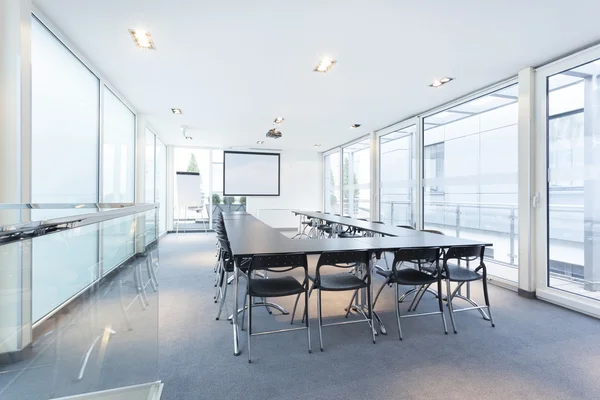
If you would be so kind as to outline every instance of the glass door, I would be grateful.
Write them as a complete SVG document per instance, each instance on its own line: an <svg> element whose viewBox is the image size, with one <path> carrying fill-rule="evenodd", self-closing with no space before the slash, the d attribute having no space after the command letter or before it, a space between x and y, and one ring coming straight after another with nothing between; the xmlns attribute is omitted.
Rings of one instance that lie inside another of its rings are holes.
<svg viewBox="0 0 600 400"><path fill-rule="evenodd" d="M593 49L539 69L536 83L537 109L538 120L536 154L537 164L536 187L540 201L535 217L536 221L537 292L539 297L591 314L600 315L600 49Z"/></svg>

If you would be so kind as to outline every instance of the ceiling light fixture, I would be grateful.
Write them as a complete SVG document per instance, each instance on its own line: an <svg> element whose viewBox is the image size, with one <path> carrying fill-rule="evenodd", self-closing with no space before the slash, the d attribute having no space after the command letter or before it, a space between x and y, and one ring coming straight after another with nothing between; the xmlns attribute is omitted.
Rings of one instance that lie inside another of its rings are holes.
<svg viewBox="0 0 600 400"><path fill-rule="evenodd" d="M172 113L175 114L179 115L183 114L182 110L178 108L171 108Z"/></svg>
<svg viewBox="0 0 600 400"><path fill-rule="evenodd" d="M256 143L260 145L264 143L264 141L257 141Z"/></svg>
<svg viewBox="0 0 600 400"><path fill-rule="evenodd" d="M351 125L352 130L353 129L356 129L360 127L362 125L360 124L355 124Z"/></svg>
<svg viewBox="0 0 600 400"><path fill-rule="evenodd" d="M280 124L284 122L285 118L281 117L276 117L274 121L275 124Z"/></svg>
<svg viewBox="0 0 600 400"><path fill-rule="evenodd" d="M320 144L315 144L314 147L319 147L322 145Z"/></svg>
<svg viewBox="0 0 600 400"><path fill-rule="evenodd" d="M436 88L441 86L453 80L454 80L454 78L444 77L440 79L435 79L430 86Z"/></svg>
<svg viewBox="0 0 600 400"><path fill-rule="evenodd" d="M148 49L155 50L155 46L151 36L149 32L142 30L129 29L129 32L137 46L144 49Z"/></svg>
<svg viewBox="0 0 600 400"><path fill-rule="evenodd" d="M331 59L325 58L326 59L322 59L314 70L316 72L320 72L324 73L328 72L331 67L336 63L336 61Z"/></svg>

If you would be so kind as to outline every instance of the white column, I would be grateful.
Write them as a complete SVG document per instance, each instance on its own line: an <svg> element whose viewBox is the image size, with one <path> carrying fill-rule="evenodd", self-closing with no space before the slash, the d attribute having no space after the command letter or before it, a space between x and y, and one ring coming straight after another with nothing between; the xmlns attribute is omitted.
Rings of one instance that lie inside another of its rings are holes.
<svg viewBox="0 0 600 400"><path fill-rule="evenodd" d="M519 84L518 103L518 132L519 136L518 149L518 169L519 173L518 180L518 232L519 236L518 243L519 247L518 254L519 276L519 292L525 296L532 296L535 292L535 264L531 233L533 226L533 217L531 208L533 193L533 178L535 171L534 167L535 163L533 150L535 103L535 71L531 68L527 68L520 71L518 77Z"/></svg>
<svg viewBox="0 0 600 400"><path fill-rule="evenodd" d="M595 171L600 170L600 81L597 76L591 76L585 79L584 128L584 161L585 169L594 172L586 174L584 184L584 289L590 291L600 291L600 178Z"/></svg>
<svg viewBox="0 0 600 400"><path fill-rule="evenodd" d="M0 6L0 203L30 203L31 106L31 0L1 0ZM31 341L31 260L29 243L24 243L0 246L0 355L15 353L27 347ZM29 212L15 212L0 211L0 226L29 220Z"/></svg>

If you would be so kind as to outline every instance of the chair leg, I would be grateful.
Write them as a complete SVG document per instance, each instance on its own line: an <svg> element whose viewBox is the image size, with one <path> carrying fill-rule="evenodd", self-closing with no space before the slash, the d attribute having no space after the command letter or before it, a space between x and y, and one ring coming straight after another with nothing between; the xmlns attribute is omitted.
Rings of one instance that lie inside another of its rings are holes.
<svg viewBox="0 0 600 400"><path fill-rule="evenodd" d="M244 329L244 322L246 310L246 308L250 309L251 307L251 299L247 296L247 292L245 297L244 295L244 300L242 308L241 328L242 332Z"/></svg>
<svg viewBox="0 0 600 400"><path fill-rule="evenodd" d="M486 274L483 277L482 284L483 286L485 305L486 303L488 314L491 324L492 327L495 327L495 323L494 323L490 306L489 299Z"/></svg>
<svg viewBox="0 0 600 400"><path fill-rule="evenodd" d="M452 299L452 294L450 282L447 278L446 280L447 292L447 304L450 311L450 317L453 330L455 334L457 333L454 316L453 312Z"/></svg>
<svg viewBox="0 0 600 400"><path fill-rule="evenodd" d="M308 297L309 299L308 291L307 291L303 294L305 294L305 310L304 314L306 322L307 335L308 343L308 349L309 355L312 351L310 326L308 314Z"/></svg>
<svg viewBox="0 0 600 400"><path fill-rule="evenodd" d="M438 278L437 284L438 294L438 302L444 329L444 331L446 335L448 334L446 321L443 309L443 302L441 292L442 294L442 288L441 279Z"/></svg>
<svg viewBox="0 0 600 400"><path fill-rule="evenodd" d="M369 325L371 330L372 336L372 341L374 345L376 343L375 332L375 322L373 314L372 293L371 289L372 285L372 281L367 287L367 295L368 307ZM368 271L367 269L367 273L371 273Z"/></svg>
<svg viewBox="0 0 600 400"><path fill-rule="evenodd" d="M356 290L353 294L353 295L350 300L348 306L346 310L346 313L345 318L348 318L350 312L352 308L352 304L358 293L358 290Z"/></svg>
<svg viewBox="0 0 600 400"><path fill-rule="evenodd" d="M290 324L292 324L293 326L295 314L297 307L301 294L298 294L296 298L295 302L291 316ZM306 293L305 294L306 296Z"/></svg>
<svg viewBox="0 0 600 400"><path fill-rule="evenodd" d="M224 283L221 295L221 300L217 316L216 315L216 320L219 320L226 298L228 284ZM228 273L226 272L222 281L222 282L226 282L226 281L228 277Z"/></svg>
<svg viewBox="0 0 600 400"><path fill-rule="evenodd" d="M248 312L248 322L247 320L248 326L247 330L248 346L248 362L251 363L251 327L252 315L251 298L250 294L248 291L246 298L247 298L249 307Z"/></svg>
<svg viewBox="0 0 600 400"><path fill-rule="evenodd" d="M310 288L308 292L308 297L310 298L311 295L313 290L314 290L314 283L313 283ZM306 317L307 313L306 309L304 314L302 318L301 323L304 323L304 318Z"/></svg>
<svg viewBox="0 0 600 400"><path fill-rule="evenodd" d="M395 307L397 323L399 339L400 340L402 341L403 339L401 327L400 317L399 306L399 288L397 283L394 288L395 294Z"/></svg>
<svg viewBox="0 0 600 400"><path fill-rule="evenodd" d="M319 332L320 348L321 351L324 351L323 347L322 328L322 315L321 294L321 290L317 288L318 295L317 299L318 317Z"/></svg>
<svg viewBox="0 0 600 400"><path fill-rule="evenodd" d="M389 284L389 279L386 279L386 280L379 289L374 299L373 306L373 308L375 308L377 301L384 287Z"/></svg>

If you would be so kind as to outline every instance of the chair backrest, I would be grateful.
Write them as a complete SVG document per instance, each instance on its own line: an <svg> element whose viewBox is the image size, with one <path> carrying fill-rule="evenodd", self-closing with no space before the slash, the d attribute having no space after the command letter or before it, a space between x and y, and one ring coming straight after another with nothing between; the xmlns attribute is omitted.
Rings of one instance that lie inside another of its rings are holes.
<svg viewBox="0 0 600 400"><path fill-rule="evenodd" d="M435 234L442 235L444 235L444 233L438 230L426 229L422 229L424 230L420 230L423 232Z"/></svg>
<svg viewBox="0 0 600 400"><path fill-rule="evenodd" d="M308 269L307 255L303 253L295 253L293 254L258 255L253 256L249 266L249 271L264 270L279 272L285 272L297 268L303 268L306 272Z"/></svg>
<svg viewBox="0 0 600 400"><path fill-rule="evenodd" d="M414 230L416 229L412 226L406 225L397 225L396 227L408 229Z"/></svg>
<svg viewBox="0 0 600 400"><path fill-rule="evenodd" d="M392 269L394 272L400 269L401 265L405 262L411 263L420 267L427 266L434 266L438 271L440 267L439 262L441 252L441 248L404 248L406 249L401 249L394 252L394 259Z"/></svg>
<svg viewBox="0 0 600 400"><path fill-rule="evenodd" d="M368 251L333 251L331 252L325 252L320 255L316 268L316 280L318 281L320 277L320 271L322 267L346 268L353 268L362 263L368 270L370 260ZM370 276L370 272L365 275ZM370 283L370 278L366 281Z"/></svg>
<svg viewBox="0 0 600 400"><path fill-rule="evenodd" d="M455 260L469 262L478 260L478 265L475 265L473 269L478 270L482 268L485 276L486 270L483 260L485 249L485 245L467 245L463 246L454 246L446 249L443 259L443 267L450 278L451 271L447 267L449 260Z"/></svg>
<svg viewBox="0 0 600 400"><path fill-rule="evenodd" d="M386 224L382 221L372 221L372 223L381 224Z"/></svg>

